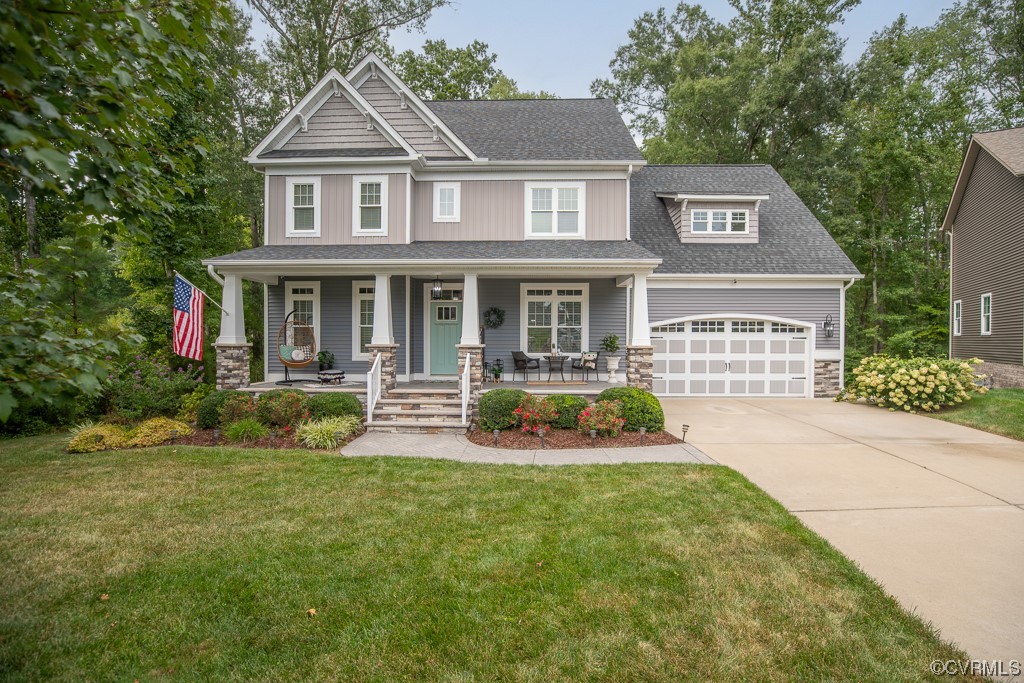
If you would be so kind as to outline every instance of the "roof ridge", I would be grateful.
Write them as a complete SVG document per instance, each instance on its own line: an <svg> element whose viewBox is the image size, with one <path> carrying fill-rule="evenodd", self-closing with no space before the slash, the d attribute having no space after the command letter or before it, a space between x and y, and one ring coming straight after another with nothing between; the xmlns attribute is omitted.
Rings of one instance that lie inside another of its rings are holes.
<svg viewBox="0 0 1024 683"><path fill-rule="evenodd" d="M648 168L667 167L671 168L676 167L723 167L727 168L746 167L763 167L772 168L771 164L757 163L697 163L675 164L655 164L649 163L644 167Z"/></svg>
<svg viewBox="0 0 1024 683"><path fill-rule="evenodd" d="M457 99L429 100L423 100L427 103L472 102L476 103L503 102L538 102L542 101L547 102L586 101L609 101L609 98L599 97L552 97L548 98L479 98Z"/></svg>

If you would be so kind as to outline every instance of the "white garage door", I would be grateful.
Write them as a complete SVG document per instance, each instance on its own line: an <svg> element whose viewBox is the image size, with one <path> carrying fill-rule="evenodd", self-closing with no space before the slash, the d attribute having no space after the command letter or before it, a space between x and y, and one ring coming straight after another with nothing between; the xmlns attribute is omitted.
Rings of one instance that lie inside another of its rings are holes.
<svg viewBox="0 0 1024 683"><path fill-rule="evenodd" d="M802 324L730 317L662 323L652 326L654 393L664 395L713 396L808 396L812 385L811 330Z"/></svg>

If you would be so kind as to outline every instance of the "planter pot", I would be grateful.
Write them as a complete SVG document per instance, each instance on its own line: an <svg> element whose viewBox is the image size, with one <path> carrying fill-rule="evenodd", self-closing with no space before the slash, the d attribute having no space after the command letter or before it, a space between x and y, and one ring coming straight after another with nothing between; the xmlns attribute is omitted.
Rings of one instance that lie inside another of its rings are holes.
<svg viewBox="0 0 1024 683"><path fill-rule="evenodd" d="M617 372L618 371L621 358L617 356L610 356L606 357L608 381L610 383L618 383Z"/></svg>

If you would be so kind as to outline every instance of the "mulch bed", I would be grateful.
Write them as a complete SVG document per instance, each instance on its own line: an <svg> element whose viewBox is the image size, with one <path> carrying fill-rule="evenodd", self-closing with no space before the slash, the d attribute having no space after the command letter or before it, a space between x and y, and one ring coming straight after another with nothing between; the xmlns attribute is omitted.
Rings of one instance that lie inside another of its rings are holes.
<svg viewBox="0 0 1024 683"><path fill-rule="evenodd" d="M241 448L279 449L288 449L307 448L296 440L295 435L281 436L269 436L255 441L245 442L233 442L226 439L222 432L218 442L215 442L212 428L204 430L197 430L191 435L178 437L175 441L175 445L200 446L215 446ZM365 433L363 429L343 440L337 448L346 444Z"/></svg>
<svg viewBox="0 0 1024 683"><path fill-rule="evenodd" d="M555 430L545 433L545 449L556 449L614 448L679 444L682 440L667 432L651 433L644 435L642 444L640 432L623 432L617 437L597 437L595 445L592 446L590 437L574 430ZM540 439L536 435L524 433L517 429L503 430L499 437L497 449L521 449L532 450L541 448ZM473 444L494 448L494 438L492 433L478 430L471 433L468 438Z"/></svg>

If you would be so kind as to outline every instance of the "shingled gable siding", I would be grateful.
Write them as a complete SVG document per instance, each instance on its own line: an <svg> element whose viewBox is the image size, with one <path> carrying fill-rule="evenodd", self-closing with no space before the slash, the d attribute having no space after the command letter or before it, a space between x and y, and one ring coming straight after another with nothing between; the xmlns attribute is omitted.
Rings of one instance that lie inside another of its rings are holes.
<svg viewBox="0 0 1024 683"><path fill-rule="evenodd" d="M441 135L435 142L432 128L410 108L402 109L400 97L389 85L379 78L372 78L365 81L358 91L391 126L418 152L429 157L440 157L449 158L462 156L449 147Z"/></svg>
<svg viewBox="0 0 1024 683"><path fill-rule="evenodd" d="M331 351L335 356L335 369L344 370L349 379L358 379L365 376L368 366L367 360L352 360L352 280L364 280L372 284L375 275L369 274L364 277L322 277L306 276L292 277L292 281L320 281L320 309L322 319L320 323L320 338L316 340L318 349ZM269 337L267 345L269 371L271 375L283 375L284 369L276 352L277 333L285 317L285 288L287 279L280 284L268 287L268 309L267 313ZM405 322L405 277L396 276L391 279L394 336L399 346L399 374L404 374ZM301 370L290 373L297 376L315 376L318 366L314 363Z"/></svg>
<svg viewBox="0 0 1024 683"><path fill-rule="evenodd" d="M652 323L658 321L693 315L726 313L763 315L795 319L814 324L816 328L816 350L839 350L839 335L827 339L822 332L822 324L830 313L837 327L840 323L840 299L842 294L840 289L754 289L688 288L671 289L650 288L648 292L649 318Z"/></svg>
<svg viewBox="0 0 1024 683"><path fill-rule="evenodd" d="M952 282L952 301L962 300L962 335L952 337L952 356L960 358L977 357L992 363L1024 364L1024 178L1014 176L1004 166L982 149L978 156L953 225ZM981 294L992 293L992 335L980 335L980 318Z"/></svg>
<svg viewBox="0 0 1024 683"><path fill-rule="evenodd" d="M545 277L510 279L481 277L479 281L479 301L481 313L494 306L505 312L504 324L496 329L484 328L485 360L503 359L509 380L513 367L511 353L521 349L520 328L520 284L524 282L554 283L563 282L590 282L589 350L598 350L601 339L608 333L617 334L624 348L626 337L626 288L616 288L614 279L553 279ZM412 280L411 314L412 362L414 374L424 372L423 318L424 312L424 280ZM605 374L603 361L600 367L602 379Z"/></svg>
<svg viewBox="0 0 1024 683"><path fill-rule="evenodd" d="M367 130L366 117L343 95L333 95L309 118L306 131L299 130L280 148L286 150L364 148L390 148L395 147L382 133L375 129Z"/></svg>
<svg viewBox="0 0 1024 683"><path fill-rule="evenodd" d="M269 225L267 244L275 245L373 244L378 243L404 244L406 240L406 174L388 174L388 214L389 228L387 236L352 236L352 175L321 175L321 237L286 237L287 188L286 176L273 175L269 177L269 191L267 196ZM365 175L373 175L371 168Z"/></svg>
<svg viewBox="0 0 1024 683"><path fill-rule="evenodd" d="M413 181L413 240L418 241L488 240L519 241L525 239L525 180L484 181L480 180L461 181L461 215L458 223L433 223L433 181ZM626 200L627 184L625 180L586 180L586 240L626 240Z"/></svg>

